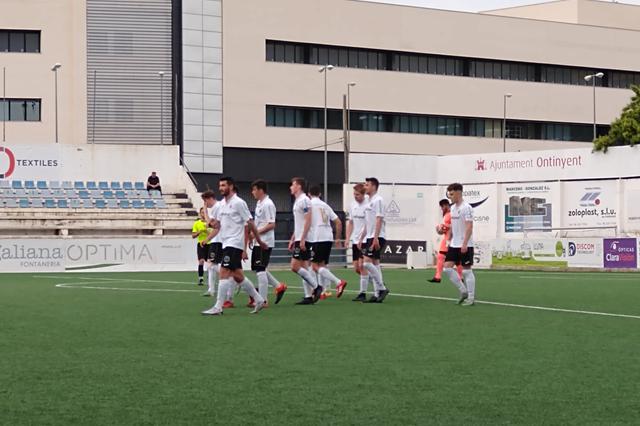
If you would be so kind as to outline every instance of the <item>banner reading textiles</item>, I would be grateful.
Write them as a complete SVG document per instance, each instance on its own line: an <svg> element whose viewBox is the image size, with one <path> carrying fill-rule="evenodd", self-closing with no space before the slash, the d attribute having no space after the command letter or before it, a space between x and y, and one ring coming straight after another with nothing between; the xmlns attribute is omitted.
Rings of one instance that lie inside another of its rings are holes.
<svg viewBox="0 0 640 426"><path fill-rule="evenodd" d="M11 180L54 180L59 178L62 164L61 162L60 147L49 145L10 145L0 146L0 179Z"/></svg>

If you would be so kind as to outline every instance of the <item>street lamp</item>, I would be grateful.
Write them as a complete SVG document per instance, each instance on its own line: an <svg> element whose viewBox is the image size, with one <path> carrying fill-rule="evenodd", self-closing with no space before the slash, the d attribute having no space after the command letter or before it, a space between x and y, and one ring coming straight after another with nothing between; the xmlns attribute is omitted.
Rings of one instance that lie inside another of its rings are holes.
<svg viewBox="0 0 640 426"><path fill-rule="evenodd" d="M328 201L328 180L327 182L328 174L328 166L327 127L327 71L331 71L334 67L333 65L326 65L319 68L319 72L324 74L324 192L323 192L325 200Z"/></svg>
<svg viewBox="0 0 640 426"><path fill-rule="evenodd" d="M356 82L349 82L347 85L347 117L346 121L347 129L347 137L345 143L345 148L344 152L345 160L344 158L345 164L345 182L349 182L348 170L349 170L348 164L349 160L350 146L350 88L356 86Z"/></svg>
<svg viewBox="0 0 640 426"><path fill-rule="evenodd" d="M593 140L597 139L596 138L596 80L604 78L604 73L600 72L596 72L598 73L588 75L584 77L586 82L592 82L593 92Z"/></svg>
<svg viewBox="0 0 640 426"><path fill-rule="evenodd" d="M159 70L158 74L160 78L160 137L161 145L163 145L163 92L163 80L164 72Z"/></svg>
<svg viewBox="0 0 640 426"><path fill-rule="evenodd" d="M503 152L506 152L506 129L507 107L507 98L511 98L513 94L509 93L507 93L503 95L503 126L502 130L503 138Z"/></svg>
<svg viewBox="0 0 640 426"><path fill-rule="evenodd" d="M58 135L58 79L57 74L58 76L58 71L61 67L61 63L57 63L53 65L51 69L54 73L55 77L55 142L57 143L59 142Z"/></svg>

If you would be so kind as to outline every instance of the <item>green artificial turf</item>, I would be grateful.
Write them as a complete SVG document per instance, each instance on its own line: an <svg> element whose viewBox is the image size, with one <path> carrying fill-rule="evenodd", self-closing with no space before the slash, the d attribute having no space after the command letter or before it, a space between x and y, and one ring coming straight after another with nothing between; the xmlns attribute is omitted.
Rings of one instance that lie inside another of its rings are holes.
<svg viewBox="0 0 640 426"><path fill-rule="evenodd" d="M397 270L384 272L392 293L383 304L352 303L353 292L309 306L293 306L300 296L299 281L290 272L274 272L293 287L281 303L253 316L245 306L229 310L221 317L203 317L198 313L212 304L194 285L194 273L89 273L0 275L0 424L163 424L322 425L333 424L394 425L423 424L638 424L640 419L640 318L610 317L482 304L471 307L455 306L452 301L403 296L456 297L456 293L450 283L425 284L432 272ZM640 274L511 272L481 271L477 273L478 300L640 316ZM137 291L55 287L62 282L77 286L187 291ZM348 280L351 292L358 286L354 273L342 269L338 274ZM245 294L236 297L236 305L245 305Z"/></svg>

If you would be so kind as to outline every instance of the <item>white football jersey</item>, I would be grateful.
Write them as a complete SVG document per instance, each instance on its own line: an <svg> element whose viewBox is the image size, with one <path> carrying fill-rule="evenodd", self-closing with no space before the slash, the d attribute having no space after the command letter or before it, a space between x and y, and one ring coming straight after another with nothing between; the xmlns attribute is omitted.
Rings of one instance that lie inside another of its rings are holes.
<svg viewBox="0 0 640 426"><path fill-rule="evenodd" d="M246 202L235 194L224 203L218 211L216 219L220 222L220 233L219 233L223 248L233 247L244 251L245 233L245 225L252 217Z"/></svg>
<svg viewBox="0 0 640 426"><path fill-rule="evenodd" d="M329 242L333 241L333 232L331 224L338 217L329 205L317 197L313 197L311 200L311 206L312 218L309 233L307 240L310 242Z"/></svg>
<svg viewBox="0 0 640 426"><path fill-rule="evenodd" d="M276 206L267 194L264 199L257 201L255 212L255 226L259 229L270 223L275 223L276 219ZM271 248L273 248L275 244L275 230L273 229L265 233L261 234L261 239Z"/></svg>
<svg viewBox="0 0 640 426"><path fill-rule="evenodd" d="M224 198L220 201L216 201L216 202L212 207L208 208L207 209L207 214L210 219L215 219L217 214L217 213L224 202ZM213 243L219 243L221 242L220 237L220 233L219 233L210 241Z"/></svg>
<svg viewBox="0 0 640 426"><path fill-rule="evenodd" d="M305 214L309 212L311 207L311 203L309 198L306 194L302 193L296 199L293 207L294 225L294 241L300 241L301 239L304 228L304 218Z"/></svg>
<svg viewBox="0 0 640 426"><path fill-rule="evenodd" d="M369 239L374 238L375 233L376 221L378 217L382 217L382 222L378 238L385 238L385 210L383 198L377 193L371 197L365 208L366 232L367 230L366 238Z"/></svg>
<svg viewBox="0 0 640 426"><path fill-rule="evenodd" d="M357 244L359 241L361 235L365 229L365 221L366 219L365 212L368 202L367 198L361 203L356 202L358 201L353 201L349 209L348 215L347 219L352 222L352 233L350 237L351 244Z"/></svg>
<svg viewBox="0 0 640 426"><path fill-rule="evenodd" d="M451 228L452 236L450 244L450 247L458 248L462 247L467 222L473 222L473 209L469 203L463 201L460 205L454 203L451 207ZM473 247L473 239L471 236L467 245L469 247Z"/></svg>

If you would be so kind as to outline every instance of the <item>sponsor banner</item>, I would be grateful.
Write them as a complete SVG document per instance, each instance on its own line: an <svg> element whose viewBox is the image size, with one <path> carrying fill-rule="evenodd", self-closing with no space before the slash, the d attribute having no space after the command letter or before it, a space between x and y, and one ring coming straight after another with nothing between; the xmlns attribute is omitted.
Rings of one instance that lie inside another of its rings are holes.
<svg viewBox="0 0 640 426"><path fill-rule="evenodd" d="M192 268L195 263L195 245L190 238L162 238L154 239L140 238L52 239L0 239L0 272L52 272L87 269L98 270L117 267L118 270L145 270L154 270L157 265L171 265L180 269L187 265Z"/></svg>
<svg viewBox="0 0 640 426"><path fill-rule="evenodd" d="M492 241L492 265L497 266L515 266L519 267L534 266L543 266L564 267L568 267L568 262L565 257L565 245L561 239L522 239L518 240L508 239L501 239Z"/></svg>
<svg viewBox="0 0 640 426"><path fill-rule="evenodd" d="M438 163L439 176L438 181L443 182L451 179L446 175L452 170L456 170L456 179L463 183L515 182L522 181L585 179L630 177L637 176L637 166L640 162L640 150L633 147L614 147L606 153L598 152L592 152L591 148L585 148L561 150L533 151L441 157Z"/></svg>
<svg viewBox="0 0 640 426"><path fill-rule="evenodd" d="M567 182L563 183L563 227L592 227L617 226L618 210L617 181L580 181L578 182Z"/></svg>
<svg viewBox="0 0 640 426"><path fill-rule="evenodd" d="M636 238L620 238L618 239L604 239L604 255L603 259L605 268L637 268L638 264L638 247Z"/></svg>
<svg viewBox="0 0 640 426"><path fill-rule="evenodd" d="M504 226L504 232L509 233L522 232L528 230L531 232L550 232L556 221L555 218L558 203L556 199L559 193L559 184L554 182L533 182L531 183L524 183L508 184L502 185L503 196Z"/></svg>
<svg viewBox="0 0 640 426"><path fill-rule="evenodd" d="M550 238L546 239L496 240L492 243L492 259L493 265L504 266L543 266L566 267L588 267L597 268L603 266L603 241L599 238L564 238L558 239Z"/></svg>
<svg viewBox="0 0 640 426"><path fill-rule="evenodd" d="M491 267L492 263L492 259L491 242L486 242L474 241L474 267L483 268L487 268Z"/></svg>
<svg viewBox="0 0 640 426"><path fill-rule="evenodd" d="M60 147L52 144L34 145L9 144L7 145L0 145L0 179L13 180L54 180L59 178L62 165Z"/></svg>
<svg viewBox="0 0 640 426"><path fill-rule="evenodd" d="M640 179L623 180L624 188L624 201L623 203L625 212L624 217L624 230L627 232L640 232Z"/></svg>
<svg viewBox="0 0 640 426"><path fill-rule="evenodd" d="M406 264L407 260L407 253L412 252L427 252L427 243L424 241L391 240L390 240L388 240L381 256L381 263L402 264Z"/></svg>

